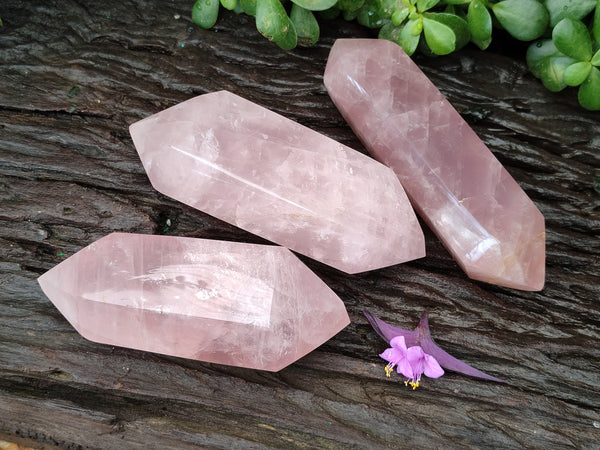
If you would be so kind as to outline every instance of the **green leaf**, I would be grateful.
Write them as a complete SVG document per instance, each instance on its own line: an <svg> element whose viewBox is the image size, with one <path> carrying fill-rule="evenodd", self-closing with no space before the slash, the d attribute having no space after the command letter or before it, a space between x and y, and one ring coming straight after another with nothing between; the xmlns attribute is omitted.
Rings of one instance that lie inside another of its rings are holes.
<svg viewBox="0 0 600 450"><path fill-rule="evenodd" d="M362 7L365 1L366 0L338 0L337 5L337 7L343 11L355 11Z"/></svg>
<svg viewBox="0 0 600 450"><path fill-rule="evenodd" d="M526 54L526 61L529 68L533 75L538 78L541 78L541 72L543 67L546 63L546 60L553 57L563 56L561 52L557 49L551 39L536 42L530 45Z"/></svg>
<svg viewBox="0 0 600 450"><path fill-rule="evenodd" d="M414 19L414 23L411 24L410 31L411 33L416 36L420 35L423 30L423 21L421 17L417 17L419 18Z"/></svg>
<svg viewBox="0 0 600 450"><path fill-rule="evenodd" d="M583 19L586 16L597 6L597 0L545 0L544 4L549 13L550 19L550 26L553 27L561 20L566 17L577 20Z"/></svg>
<svg viewBox="0 0 600 450"><path fill-rule="evenodd" d="M552 34L552 40L559 51L566 55L579 61L589 61L592 56L592 44L590 35L585 25L581 21L565 18L560 21L554 28Z"/></svg>
<svg viewBox="0 0 600 450"><path fill-rule="evenodd" d="M540 71L540 78L544 86L552 92L557 92L563 89L567 86L563 78L563 74L566 68L574 62L573 59L565 56L561 56L548 58L541 64Z"/></svg>
<svg viewBox="0 0 600 450"><path fill-rule="evenodd" d="M343 10L342 13L344 20L349 21L355 20L357 18L358 14L358 10L354 11Z"/></svg>
<svg viewBox="0 0 600 450"><path fill-rule="evenodd" d="M437 4L441 0L417 0L416 4L418 12L424 12L430 9Z"/></svg>
<svg viewBox="0 0 600 450"><path fill-rule="evenodd" d="M451 28L455 36L455 51L464 47L471 39L471 34L466 20L454 14L442 13L425 13L423 16L437 21Z"/></svg>
<svg viewBox="0 0 600 450"><path fill-rule="evenodd" d="M470 2L472 0L445 0L444 2L445 4L454 5L466 4Z"/></svg>
<svg viewBox="0 0 600 450"><path fill-rule="evenodd" d="M330 8L323 11L318 11L317 13L318 17L319 17L326 20L332 20L337 18L340 14L340 9L336 6L334 6Z"/></svg>
<svg viewBox="0 0 600 450"><path fill-rule="evenodd" d="M456 37L454 32L451 28L436 20L423 17L423 28L426 42L433 52L438 55L443 55L448 54L455 50L456 46Z"/></svg>
<svg viewBox="0 0 600 450"><path fill-rule="evenodd" d="M256 9L256 26L258 30L262 35L270 40L277 42L280 41L286 37L291 23L283 6L279 0L257 0Z"/></svg>
<svg viewBox="0 0 600 450"><path fill-rule="evenodd" d="M401 31L403 28L403 26L395 26L392 22L388 22L379 30L378 37L379 39L383 39L391 41L399 44L399 39Z"/></svg>
<svg viewBox="0 0 600 450"><path fill-rule="evenodd" d="M244 11L239 1L236 4L235 9L234 7L233 11L235 14L239 14L244 13Z"/></svg>
<svg viewBox="0 0 600 450"><path fill-rule="evenodd" d="M365 0L364 5L358 10L358 14L357 19L358 23L369 28L380 28L386 23L386 19L382 15L380 5L377 0Z"/></svg>
<svg viewBox="0 0 600 450"><path fill-rule="evenodd" d="M592 65L596 66L600 66L600 48L592 57L590 61Z"/></svg>
<svg viewBox="0 0 600 450"><path fill-rule="evenodd" d="M322 11L330 8L336 4L338 0L292 0L292 2L306 9L313 11Z"/></svg>
<svg viewBox="0 0 600 450"><path fill-rule="evenodd" d="M591 63L586 61L582 61L571 64L567 67L563 73L563 79L565 83L569 86L577 86L583 83L588 76L591 71L592 67Z"/></svg>
<svg viewBox="0 0 600 450"><path fill-rule="evenodd" d="M481 0L472 0L468 7L467 18L469 29L471 33L473 42L483 50L487 48L491 42L492 36L492 17L487 8Z"/></svg>
<svg viewBox="0 0 600 450"><path fill-rule="evenodd" d="M281 40L275 41L277 45L281 48L285 50L290 50L296 47L297 43L297 33L294 25L288 17L287 31L286 34Z"/></svg>
<svg viewBox="0 0 600 450"><path fill-rule="evenodd" d="M403 8L398 9L392 14L391 18L392 22L395 26L399 26L408 16L409 12L409 8L405 7Z"/></svg>
<svg viewBox="0 0 600 450"><path fill-rule="evenodd" d="M549 20L549 15L546 9L542 4L535 0L504 0L492 5L492 9L497 20L507 32L517 39L527 41L535 39L541 36L547 28Z"/></svg>
<svg viewBox="0 0 600 450"><path fill-rule="evenodd" d="M578 93L578 98L579 102L584 108L595 111L600 110L600 69L593 67L589 75L580 87Z"/></svg>
<svg viewBox="0 0 600 450"><path fill-rule="evenodd" d="M398 43L409 56L414 53L418 45L420 38L420 34L416 35L412 33L412 29L417 21L415 18L414 20L410 20L403 26L401 31L399 35Z"/></svg>
<svg viewBox="0 0 600 450"><path fill-rule="evenodd" d="M593 22L592 33L593 37L597 43L600 43L600 3L595 9Z"/></svg>
<svg viewBox="0 0 600 450"><path fill-rule="evenodd" d="M401 0L378 0L379 6L380 15L387 19L391 19L392 14L398 9L406 5L404 5Z"/></svg>
<svg viewBox="0 0 600 450"><path fill-rule="evenodd" d="M229 10L234 10L237 5L237 0L220 0L221 5L225 8Z"/></svg>
<svg viewBox="0 0 600 450"><path fill-rule="evenodd" d="M318 41L320 32L319 26L314 14L310 11L300 7L296 4L293 3L290 14L290 18L297 34L297 42L299 46L308 47L313 45Z"/></svg>
<svg viewBox="0 0 600 450"><path fill-rule="evenodd" d="M256 0L239 0L239 3L242 9L245 13L249 15L254 16L256 15Z"/></svg>
<svg viewBox="0 0 600 450"><path fill-rule="evenodd" d="M192 11L192 19L194 23L202 28L207 29L211 28L216 22L219 10L219 0L197 0L193 6Z"/></svg>

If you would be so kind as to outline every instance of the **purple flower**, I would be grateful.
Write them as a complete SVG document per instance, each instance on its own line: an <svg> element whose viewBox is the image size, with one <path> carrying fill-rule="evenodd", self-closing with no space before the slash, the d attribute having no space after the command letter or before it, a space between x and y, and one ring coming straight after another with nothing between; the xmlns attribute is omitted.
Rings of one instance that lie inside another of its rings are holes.
<svg viewBox="0 0 600 450"><path fill-rule="evenodd" d="M391 363L391 368L398 365L398 370L410 380L411 386L416 387L422 373L431 378L437 378L443 374L442 368L478 378L499 382L504 382L504 380L494 377L476 369L450 355L439 347L432 338L429 330L427 310L423 312L418 326L412 331L395 327L386 323L366 310L364 313L374 329L383 339L390 343L392 348L379 355ZM400 367L401 358L394 362L385 356L392 355L397 356L401 353L407 361L413 374L410 378ZM432 361L439 367L438 371ZM387 367L385 372L389 376ZM413 375L418 373L417 378Z"/></svg>
<svg viewBox="0 0 600 450"><path fill-rule="evenodd" d="M415 376L407 356L408 350L406 346L404 336L397 336L390 341L391 348L386 349L382 354L378 355L389 363L385 368L386 375L388 378L396 365L398 368L398 372L403 374L407 378L411 379Z"/></svg>
<svg viewBox="0 0 600 450"><path fill-rule="evenodd" d="M433 378L438 378L445 373L433 356L426 354L420 346L413 346L407 349L404 336L400 335L393 338L390 342L391 348L387 349L379 356L389 362L385 368L386 376L389 377L395 366L398 368L398 372L403 374L407 378L406 385L410 384L415 390L419 385L421 376L424 374L428 377Z"/></svg>

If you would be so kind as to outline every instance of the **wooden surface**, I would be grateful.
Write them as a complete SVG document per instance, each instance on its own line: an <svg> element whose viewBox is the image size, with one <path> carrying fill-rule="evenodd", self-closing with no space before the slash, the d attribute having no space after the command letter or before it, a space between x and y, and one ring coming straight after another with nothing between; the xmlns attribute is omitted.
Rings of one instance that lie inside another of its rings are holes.
<svg viewBox="0 0 600 450"><path fill-rule="evenodd" d="M416 58L419 65L470 123L542 211L547 224L547 280L545 290L533 294L470 281L430 231L425 229L428 255L425 259L352 277L304 258L305 262L344 300L353 324L314 352L279 373L232 368L92 343L78 335L40 290L35 278L89 243L113 231L161 233L176 235L263 243L258 238L165 197L151 188L126 129L130 123L198 94L225 88L362 151L363 149L326 94L321 80L329 50L336 37L369 36L368 30L340 21L326 23L317 47L286 52L258 36L251 18L223 12L217 26L208 32L195 28L188 17L192 1L2 1L0 8L0 170L0 430L3 439L24 437L43 445L82 448L327 448L600 448L600 285L599 194L593 187L599 165L599 115L580 109L573 91L553 95L526 71L522 45L511 51L512 41L484 53L472 48L438 59ZM379 354L386 346L365 322L363 308L405 329L415 326L423 309L429 310L433 337L449 352L484 371L509 381L505 384L479 381L450 372L412 392L398 378L386 380Z"/></svg>

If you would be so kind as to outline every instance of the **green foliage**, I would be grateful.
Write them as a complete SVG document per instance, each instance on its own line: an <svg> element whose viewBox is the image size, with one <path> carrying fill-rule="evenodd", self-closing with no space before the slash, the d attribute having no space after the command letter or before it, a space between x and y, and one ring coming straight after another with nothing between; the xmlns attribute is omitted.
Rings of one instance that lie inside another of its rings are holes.
<svg viewBox="0 0 600 450"><path fill-rule="evenodd" d="M298 43L298 38L296 30L294 25L290 19L288 19L288 24L287 31L283 38L275 41L277 45L281 48L285 50L290 50L296 47Z"/></svg>
<svg viewBox="0 0 600 450"><path fill-rule="evenodd" d="M385 13L380 0L365 0L363 6L357 10L356 20L362 25L369 28L381 28L386 22Z"/></svg>
<svg viewBox="0 0 600 450"><path fill-rule="evenodd" d="M598 5L595 10L593 22L592 33L594 40L598 43L600 43L600 5Z"/></svg>
<svg viewBox="0 0 600 450"><path fill-rule="evenodd" d="M459 50L469 43L472 37L467 21L463 18L454 14L444 13L437 13L425 12L422 17L431 19L449 27L454 36L449 38L455 41L454 51ZM433 52L439 55L441 53Z"/></svg>
<svg viewBox="0 0 600 450"><path fill-rule="evenodd" d="M278 42L287 37L290 26L290 20L285 9L279 0L256 0L256 26L259 32L268 39L272 41Z"/></svg>
<svg viewBox="0 0 600 450"><path fill-rule="evenodd" d="M492 42L494 27L501 27L517 40L530 41L545 38L530 45L525 58L531 71L550 91L560 91L571 85L578 88L578 100L583 107L592 110L600 110L600 0L290 0L197 0L192 7L192 19L201 28L211 28L217 20L220 5L237 13L242 12L255 17L257 30L264 36L284 49L292 49L297 46L311 46L317 42L320 33L318 20L336 19L340 14L347 20L356 20L363 26L379 30L379 38L390 40L400 45L409 56L418 51L431 56L445 55L458 50L471 42L484 51Z"/></svg>
<svg viewBox="0 0 600 450"><path fill-rule="evenodd" d="M341 10L346 11L355 11L362 7L364 5L365 1L366 0L338 0L337 5Z"/></svg>
<svg viewBox="0 0 600 450"><path fill-rule="evenodd" d="M234 10L236 8L238 1L236 0L220 0L220 4L226 9L230 10Z"/></svg>
<svg viewBox="0 0 600 450"><path fill-rule="evenodd" d="M467 21L471 36L472 41L480 48L484 50L488 47L492 39L492 18L490 12L481 0L472 0L469 5L467 12Z"/></svg>
<svg viewBox="0 0 600 450"><path fill-rule="evenodd" d="M298 45L306 47L314 45L318 40L320 32L318 23L312 11L303 8L294 3L291 9L290 18L295 28L297 35L297 41Z"/></svg>
<svg viewBox="0 0 600 450"><path fill-rule="evenodd" d="M423 18L423 28L426 42L429 47L435 54L440 55L448 54L454 51L456 46L456 37L454 32L451 28L436 20L428 18Z"/></svg>
<svg viewBox="0 0 600 450"><path fill-rule="evenodd" d="M577 60L587 61L591 59L592 53L592 44L590 35L586 27L581 21L565 18L558 23L553 30L552 35L552 40L559 51L568 56Z"/></svg>
<svg viewBox="0 0 600 450"><path fill-rule="evenodd" d="M544 5L549 12L550 24L553 27L563 19L568 17L572 19L581 20L597 7L597 0L581 0L577 1L569 0L545 0Z"/></svg>
<svg viewBox="0 0 600 450"><path fill-rule="evenodd" d="M581 85L578 92L578 98L579 102L584 108L595 111L600 110L600 71L597 67L593 67L590 73L586 79Z"/></svg>
<svg viewBox="0 0 600 450"><path fill-rule="evenodd" d="M192 19L194 23L202 28L208 29L212 27L216 22L218 16L219 6L219 0L197 0L193 6L192 11Z"/></svg>
<svg viewBox="0 0 600 450"><path fill-rule="evenodd" d="M593 66L590 62L584 61L574 63L570 64L563 72L563 79L566 85L571 86L577 86L582 84L586 79L590 73Z"/></svg>
<svg viewBox="0 0 600 450"><path fill-rule="evenodd" d="M407 54L412 55L416 50L420 40L420 30L415 33L416 29L417 31L419 21L415 19L410 19L404 26L401 32L400 31L399 43Z"/></svg>
<svg viewBox="0 0 600 450"><path fill-rule="evenodd" d="M334 6L337 2L337 0L290 0L295 4L305 9L312 11L322 11L330 8Z"/></svg>
<svg viewBox="0 0 600 450"><path fill-rule="evenodd" d="M255 16L256 14L256 0L239 0L240 7L242 8L243 12L247 14L248 15Z"/></svg>
<svg viewBox="0 0 600 450"><path fill-rule="evenodd" d="M492 11L499 22L511 35L517 39L525 41L529 41L540 37L547 28L549 21L549 13L542 4L535 0L504 0L492 5Z"/></svg>

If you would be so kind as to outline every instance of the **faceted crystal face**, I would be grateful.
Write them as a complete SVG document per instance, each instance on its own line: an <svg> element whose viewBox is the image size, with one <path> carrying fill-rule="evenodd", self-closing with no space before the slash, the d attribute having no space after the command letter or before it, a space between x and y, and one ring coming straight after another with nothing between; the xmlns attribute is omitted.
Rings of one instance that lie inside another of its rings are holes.
<svg viewBox="0 0 600 450"><path fill-rule="evenodd" d="M422 257L425 253L424 238L414 212L402 187L391 170L378 162L333 140L229 92L223 91L199 96L133 124L129 129L150 181L158 191L234 225L346 272L355 273L379 268Z"/></svg>
<svg viewBox="0 0 600 450"><path fill-rule="evenodd" d="M491 283L527 290L541 290L544 284L545 270L545 223L541 213L480 139L450 104L398 45L387 40L365 39L339 39L332 47L325 73L325 85L336 106L371 153L379 160L394 169L417 211L439 237L456 260L471 278Z"/></svg>
<svg viewBox="0 0 600 450"><path fill-rule="evenodd" d="M41 276L38 281L47 296L81 335L92 341L203 361L273 371L278 371L319 346L350 323L343 302L315 275L288 250L281 247L176 237L113 233L91 244Z"/></svg>

